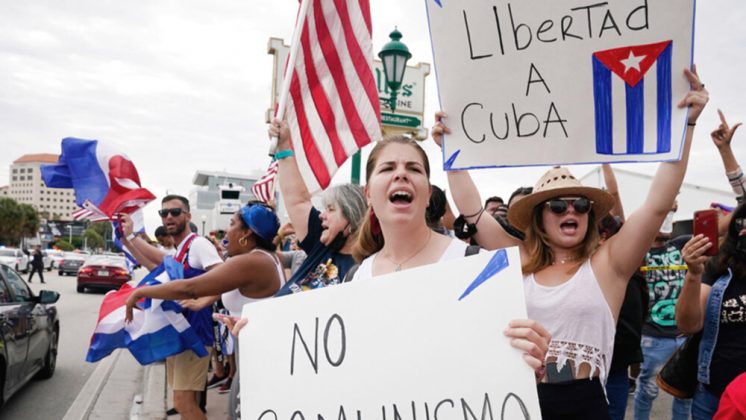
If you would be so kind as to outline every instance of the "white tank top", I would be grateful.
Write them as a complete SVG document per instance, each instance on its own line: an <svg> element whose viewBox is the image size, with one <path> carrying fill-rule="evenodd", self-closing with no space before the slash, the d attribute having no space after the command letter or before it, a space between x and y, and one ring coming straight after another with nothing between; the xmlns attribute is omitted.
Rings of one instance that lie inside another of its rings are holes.
<svg viewBox="0 0 746 420"><path fill-rule="evenodd" d="M533 273L524 277L524 288L526 299L528 318L539 321L553 336L545 359L556 359L557 369L561 369L569 361L573 362L577 374L582 363L591 366L590 377L598 375L602 383L605 384L612 357L616 325L613 316L588 259L568 281L560 285L550 287L537 284Z"/></svg>
<svg viewBox="0 0 746 420"><path fill-rule="evenodd" d="M238 289L234 289L221 295L221 299L224 306L229 312L231 316L237 317L241 316L243 305L262 300L267 298L253 298L245 296ZM259 252L264 254L268 257L272 259L276 267L278 276L280 283L280 287L284 286L285 280L284 271L278 259L267 251L259 249L254 249L248 253L250 254L255 252Z"/></svg>

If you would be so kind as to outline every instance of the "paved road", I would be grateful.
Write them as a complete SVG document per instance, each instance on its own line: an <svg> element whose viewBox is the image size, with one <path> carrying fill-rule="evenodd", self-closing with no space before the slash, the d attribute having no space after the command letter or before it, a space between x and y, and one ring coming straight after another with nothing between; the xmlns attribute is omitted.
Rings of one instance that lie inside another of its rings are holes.
<svg viewBox="0 0 746 420"><path fill-rule="evenodd" d="M35 294L44 289L58 291L62 295L57 304L60 321L60 331L59 352L56 372L50 380L33 380L14 395L0 411L0 420L21 419L61 419L75 399L96 365L84 361L91 333L94 327L103 293L92 293L80 294L76 292L76 278L71 276L59 277L56 272L45 272L46 285L39 284L37 276L30 285Z"/></svg>

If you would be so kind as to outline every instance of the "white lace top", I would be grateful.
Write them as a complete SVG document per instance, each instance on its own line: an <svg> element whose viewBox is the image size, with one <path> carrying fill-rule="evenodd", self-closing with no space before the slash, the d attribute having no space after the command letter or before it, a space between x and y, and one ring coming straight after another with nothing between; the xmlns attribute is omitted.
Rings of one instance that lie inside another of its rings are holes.
<svg viewBox="0 0 746 420"><path fill-rule="evenodd" d="M556 361L558 370L563 368L568 361L572 362L577 376L581 364L588 364L591 368L591 377L598 375L602 384L605 384L612 357L616 325L610 309L588 259L568 281L560 285L550 287L539 285L532 274L524 277L524 289L526 298L528 317L539 322L551 333L552 337L546 357L547 361Z"/></svg>

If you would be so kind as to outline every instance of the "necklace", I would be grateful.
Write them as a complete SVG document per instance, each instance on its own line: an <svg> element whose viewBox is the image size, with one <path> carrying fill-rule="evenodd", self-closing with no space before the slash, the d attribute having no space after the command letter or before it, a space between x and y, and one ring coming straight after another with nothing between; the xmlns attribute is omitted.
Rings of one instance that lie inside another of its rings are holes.
<svg viewBox="0 0 746 420"><path fill-rule="evenodd" d="M430 240L432 236L432 230L428 229L428 239L424 243L422 247L413 254L408 257L402 261L398 262L391 258L388 252L388 250L384 255L385 258L395 265L395 272L401 271L402 265L409 261L421 253L426 247Z"/></svg>
<svg viewBox="0 0 746 420"><path fill-rule="evenodd" d="M565 265L563 264L574 262L580 260L580 257L571 257L573 258L568 258L556 260L552 262L552 265L560 264Z"/></svg>

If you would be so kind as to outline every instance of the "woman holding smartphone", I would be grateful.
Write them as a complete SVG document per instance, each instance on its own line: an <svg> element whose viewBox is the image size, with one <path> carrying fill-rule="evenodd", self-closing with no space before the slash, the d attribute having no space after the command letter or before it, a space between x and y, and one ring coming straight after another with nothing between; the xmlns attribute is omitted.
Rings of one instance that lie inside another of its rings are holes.
<svg viewBox="0 0 746 420"><path fill-rule="evenodd" d="M702 340L699 350L698 386L692 401L692 416L694 420L711 419L717 410L720 397L729 383L746 370L746 204L741 204L732 214L726 237L718 254L708 260L707 252L713 245L707 236L700 234L692 238L683 248L682 255L688 266L688 270L682 290L676 305L676 323L681 332L687 334L702 332Z"/></svg>

